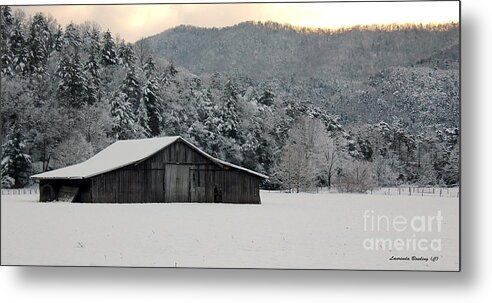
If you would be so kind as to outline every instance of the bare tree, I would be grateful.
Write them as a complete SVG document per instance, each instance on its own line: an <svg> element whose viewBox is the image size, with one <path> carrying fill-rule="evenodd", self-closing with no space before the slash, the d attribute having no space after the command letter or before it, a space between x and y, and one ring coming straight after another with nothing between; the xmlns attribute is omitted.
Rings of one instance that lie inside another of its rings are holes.
<svg viewBox="0 0 492 303"><path fill-rule="evenodd" d="M332 178L335 166L338 160L339 147L336 138L331 137L326 131L321 131L319 138L319 148L320 168L324 178L329 189L331 189L332 183Z"/></svg>
<svg viewBox="0 0 492 303"><path fill-rule="evenodd" d="M334 185L337 187L338 191L347 193L351 192L364 193L372 189L377 185L374 179L373 168L370 162L358 160L353 158L345 158L342 163L334 181Z"/></svg>
<svg viewBox="0 0 492 303"><path fill-rule="evenodd" d="M289 132L288 140L282 152L279 165L278 165L275 173L278 180L282 185L290 191L294 188L296 192L311 190L317 186L317 181L320 176L321 167L320 162L320 139L325 132L323 123L317 119L313 119L305 117L298 121Z"/></svg>
<svg viewBox="0 0 492 303"><path fill-rule="evenodd" d="M84 135L75 133L70 137L62 142L56 149L53 157L55 161L54 166L56 168L64 167L69 165L73 165L82 161L84 161L91 157L94 153L92 146L89 142L87 142Z"/></svg>
<svg viewBox="0 0 492 303"><path fill-rule="evenodd" d="M389 186L393 186L397 185L398 173L397 174L398 169L397 165L398 161L395 154L391 152L385 157L379 154L373 156L372 163L378 187Z"/></svg>
<svg viewBox="0 0 492 303"><path fill-rule="evenodd" d="M148 42L142 36L135 44L135 54L139 63L141 68L143 68L145 63L145 61L150 54L150 48Z"/></svg>

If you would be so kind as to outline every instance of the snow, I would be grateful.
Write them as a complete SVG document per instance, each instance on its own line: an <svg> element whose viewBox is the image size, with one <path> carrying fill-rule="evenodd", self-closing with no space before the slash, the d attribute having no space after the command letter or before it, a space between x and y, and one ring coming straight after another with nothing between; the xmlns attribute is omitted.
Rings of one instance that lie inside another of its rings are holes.
<svg viewBox="0 0 492 303"><path fill-rule="evenodd" d="M267 179L268 177L259 173L215 158L202 151L184 139L178 136L171 136L169 137L162 137L145 139L127 140L121 140L114 143L91 158L81 163L63 168L31 176L31 178L38 179L79 179L88 178L132 164L139 162L151 156L171 144L179 140L184 142L201 154L217 164L228 166L254 174Z"/></svg>
<svg viewBox="0 0 492 303"><path fill-rule="evenodd" d="M262 205L206 204L96 204L36 203L37 196L21 195L2 196L1 209L1 248L2 264L47 265L178 267L291 268L425 270L457 270L459 259L459 230L458 199L414 196L385 196L353 194L299 194L271 193L261 191ZM439 210L444 218L441 232L430 232L424 237L442 239L442 252L366 251L362 245L364 238L376 236L403 238L413 237L411 232L374 234L364 231L363 213L368 210L389 216L401 215L405 217L435 215ZM427 257L438 256L438 261L390 261L390 256L408 256Z"/></svg>
<svg viewBox="0 0 492 303"><path fill-rule="evenodd" d="M86 178L104 173L143 160L176 141L180 137L163 137L159 138L131 140L122 140L114 143L91 158L81 163L63 168L35 175L31 178L41 179L60 178L68 178L79 179Z"/></svg>

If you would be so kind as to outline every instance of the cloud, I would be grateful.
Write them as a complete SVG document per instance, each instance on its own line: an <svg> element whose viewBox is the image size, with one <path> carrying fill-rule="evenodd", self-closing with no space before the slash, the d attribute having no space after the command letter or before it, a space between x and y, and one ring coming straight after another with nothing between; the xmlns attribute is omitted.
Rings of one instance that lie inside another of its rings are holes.
<svg viewBox="0 0 492 303"><path fill-rule="evenodd" d="M32 6L16 7L30 14L41 12L52 15L60 24L65 25L71 22L80 23L87 21L93 21L101 25L102 29L109 29L129 42L133 42L142 37L153 35L175 26L183 24L207 27L220 27L229 26L246 21L272 21L300 26L334 28L368 24L411 23L434 23L454 21L459 21L459 3L455 1L438 1L434 2L419 2L353 3L281 3L249 4L166 4L126 5L98 5Z"/></svg>

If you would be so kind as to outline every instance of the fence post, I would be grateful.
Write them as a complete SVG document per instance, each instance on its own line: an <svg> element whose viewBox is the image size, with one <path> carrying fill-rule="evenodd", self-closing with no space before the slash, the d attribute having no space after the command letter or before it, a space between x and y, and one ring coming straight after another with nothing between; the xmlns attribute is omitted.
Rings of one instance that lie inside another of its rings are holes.
<svg viewBox="0 0 492 303"><path fill-rule="evenodd" d="M442 195L442 187L440 190L439 196L441 197Z"/></svg>
<svg viewBox="0 0 492 303"><path fill-rule="evenodd" d="M409 187L409 196L411 196L411 187Z"/></svg>

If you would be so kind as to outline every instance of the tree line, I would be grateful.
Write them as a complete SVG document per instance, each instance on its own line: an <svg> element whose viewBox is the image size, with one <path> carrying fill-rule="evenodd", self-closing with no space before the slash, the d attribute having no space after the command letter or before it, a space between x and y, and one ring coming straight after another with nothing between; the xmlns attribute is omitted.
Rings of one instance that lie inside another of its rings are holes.
<svg viewBox="0 0 492 303"><path fill-rule="evenodd" d="M393 117L389 122L354 122L334 113L314 95L316 81L276 79L258 79L215 72L196 75L160 56L155 56L143 43L131 44L92 23L60 25L52 18L39 13L31 17L2 6L1 110L2 130L2 188L17 188L27 185L31 174L81 162L117 140L173 135L183 136L211 155L272 176L262 186L266 188L308 191L319 186L334 186L341 191L363 191L372 187L416 183L424 185L451 185L459 183L458 158L459 130L446 124L432 124L416 132L408 127L408 123ZM340 103L346 94L334 91ZM398 87L404 93L406 87Z"/></svg>

